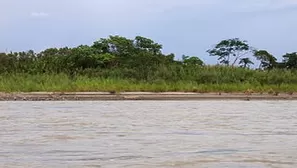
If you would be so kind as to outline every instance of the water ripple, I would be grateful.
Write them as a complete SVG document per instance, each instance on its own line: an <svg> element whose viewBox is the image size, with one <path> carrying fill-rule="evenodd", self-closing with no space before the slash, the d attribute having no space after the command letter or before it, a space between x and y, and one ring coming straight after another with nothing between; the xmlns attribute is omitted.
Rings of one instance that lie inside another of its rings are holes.
<svg viewBox="0 0 297 168"><path fill-rule="evenodd" d="M250 102L238 101L189 101L185 102L173 101L134 101L70 102L0 102L0 167L18 168L23 167L37 168L42 167L116 167L143 168L154 167L165 168L169 167L204 168L234 167L239 168L290 168L297 167L297 110L297 104L293 101L254 101Z"/></svg>

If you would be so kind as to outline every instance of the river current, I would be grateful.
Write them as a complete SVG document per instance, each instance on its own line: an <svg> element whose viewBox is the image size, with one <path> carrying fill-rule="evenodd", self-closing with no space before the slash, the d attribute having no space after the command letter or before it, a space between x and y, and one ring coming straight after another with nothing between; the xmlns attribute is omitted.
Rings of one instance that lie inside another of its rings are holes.
<svg viewBox="0 0 297 168"><path fill-rule="evenodd" d="M98 168L150 168L154 167L163 168L171 167L176 168L284 168L297 168L297 102L293 101L92 101L81 101L74 102L67 101L63 102L0 102L0 168L38 168L42 167L51 168L77 167Z"/></svg>

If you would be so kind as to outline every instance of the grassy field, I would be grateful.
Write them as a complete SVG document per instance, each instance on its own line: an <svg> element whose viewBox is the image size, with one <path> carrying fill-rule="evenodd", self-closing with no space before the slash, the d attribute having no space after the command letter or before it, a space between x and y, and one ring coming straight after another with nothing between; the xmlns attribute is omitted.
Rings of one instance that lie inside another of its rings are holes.
<svg viewBox="0 0 297 168"><path fill-rule="evenodd" d="M116 92L131 91L139 91L162 92L170 91L193 92L205 93L210 92L224 92L228 93L237 92L270 93L292 93L297 91L297 84L270 84L248 83L249 82L241 83L237 83L203 84L192 81L181 80L179 81L173 82L162 80L157 80L150 82L138 81L134 80L110 78L101 78L82 76L82 75L71 78L64 74L56 74L52 75L46 74L35 75L23 74L13 74L8 75L0 75L0 92L25 92L52 91L56 92L61 91L61 92L100 91Z"/></svg>

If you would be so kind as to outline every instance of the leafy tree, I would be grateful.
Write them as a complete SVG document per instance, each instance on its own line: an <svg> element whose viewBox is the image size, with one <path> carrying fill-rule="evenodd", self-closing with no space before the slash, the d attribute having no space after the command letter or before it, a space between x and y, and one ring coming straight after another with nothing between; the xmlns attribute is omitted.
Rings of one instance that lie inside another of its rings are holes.
<svg viewBox="0 0 297 168"><path fill-rule="evenodd" d="M159 54L157 55L161 54L162 45L159 44L154 42L153 40L143 37L139 36L136 36L134 40L134 47L139 50L142 51L149 52L156 55Z"/></svg>
<svg viewBox="0 0 297 168"><path fill-rule="evenodd" d="M192 57L183 55L182 58L183 63L186 65L197 65L201 66L204 65L203 61L197 57Z"/></svg>
<svg viewBox="0 0 297 168"><path fill-rule="evenodd" d="M102 60L100 60L100 54L97 54L94 48L90 47L86 45L81 45L77 47L72 49L71 52L71 53L68 57L68 61L72 63L67 65L69 65L69 69L74 70L78 69L82 69L95 68L100 67L101 64L102 66Z"/></svg>
<svg viewBox="0 0 297 168"><path fill-rule="evenodd" d="M245 58L241 58L239 62L239 65L240 63L241 67L246 68L247 67L251 67L249 66L255 64L250 60L251 59L247 57Z"/></svg>
<svg viewBox="0 0 297 168"><path fill-rule="evenodd" d="M95 52L101 54L110 53L110 48L108 40L104 38L100 38L99 40L95 41L91 47L95 49L97 51Z"/></svg>
<svg viewBox="0 0 297 168"><path fill-rule="evenodd" d="M231 58L234 57L234 62L233 60L232 67L236 62L237 60L251 51L251 47L248 45L247 41L243 41L238 38L233 38L235 39L230 39L224 40L217 44L213 49L207 50L207 51L210 55L211 56L217 56L221 64L230 65Z"/></svg>
<svg viewBox="0 0 297 168"><path fill-rule="evenodd" d="M178 63L178 61L174 60L175 56L172 52L171 54L165 55L164 60L164 64L171 64Z"/></svg>
<svg viewBox="0 0 297 168"><path fill-rule="evenodd" d="M125 38L126 37L116 36L110 36L109 39L107 39L109 47L109 52L120 57L123 57L128 56L132 53L134 48L133 45L133 40Z"/></svg>
<svg viewBox="0 0 297 168"><path fill-rule="evenodd" d="M65 48L50 48L43 51L38 54L37 55L37 59L36 63L40 72L57 73L64 72L68 72L70 65L73 64L71 61L69 61L72 54L72 49L67 47L63 47Z"/></svg>
<svg viewBox="0 0 297 168"><path fill-rule="evenodd" d="M286 68L291 69L297 69L297 52L292 52L294 53L288 53L283 56L284 60L283 61L285 65Z"/></svg>
<svg viewBox="0 0 297 168"><path fill-rule="evenodd" d="M105 54L107 53L111 54L115 56L114 61L114 65L120 66L123 67L131 67L132 64L137 63L138 60L140 61L138 65L140 66L141 61L140 60L141 59L145 56L147 60L154 59L158 59L155 61L161 61L162 58L156 58L157 55L161 57L165 55L161 54L162 45L156 43L152 40L144 37L138 36L136 36L133 40L125 38L126 37L116 36L109 36L109 38L105 39L102 38L94 43L92 47L93 48L95 49L97 53L101 54Z"/></svg>
<svg viewBox="0 0 297 168"><path fill-rule="evenodd" d="M275 67L276 67L277 62L276 61L277 59L272 55L265 50L257 50L259 51L254 51L254 56L257 57L255 58L261 62L259 66L259 69L271 69Z"/></svg>
<svg viewBox="0 0 297 168"><path fill-rule="evenodd" d="M0 72L7 72L10 68L10 64L11 62L9 56L5 53L0 53Z"/></svg>

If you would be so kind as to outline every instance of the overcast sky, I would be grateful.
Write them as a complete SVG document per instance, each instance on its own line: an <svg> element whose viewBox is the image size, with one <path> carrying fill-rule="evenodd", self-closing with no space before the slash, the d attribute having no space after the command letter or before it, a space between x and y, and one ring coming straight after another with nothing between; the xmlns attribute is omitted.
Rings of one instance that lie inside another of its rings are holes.
<svg viewBox="0 0 297 168"><path fill-rule="evenodd" d="M0 51L18 51L32 49L38 51L50 47L76 46L82 44L90 44L97 39L111 35L121 35L129 38L133 38L137 35L148 37L163 45L163 51L166 53L174 53L179 57L183 54L197 56L201 58L208 63L216 63L214 59L209 57L205 51L218 42L223 39L238 37L249 42L254 47L267 50L279 58L287 52L293 52L297 51L297 0L0 0Z"/></svg>

